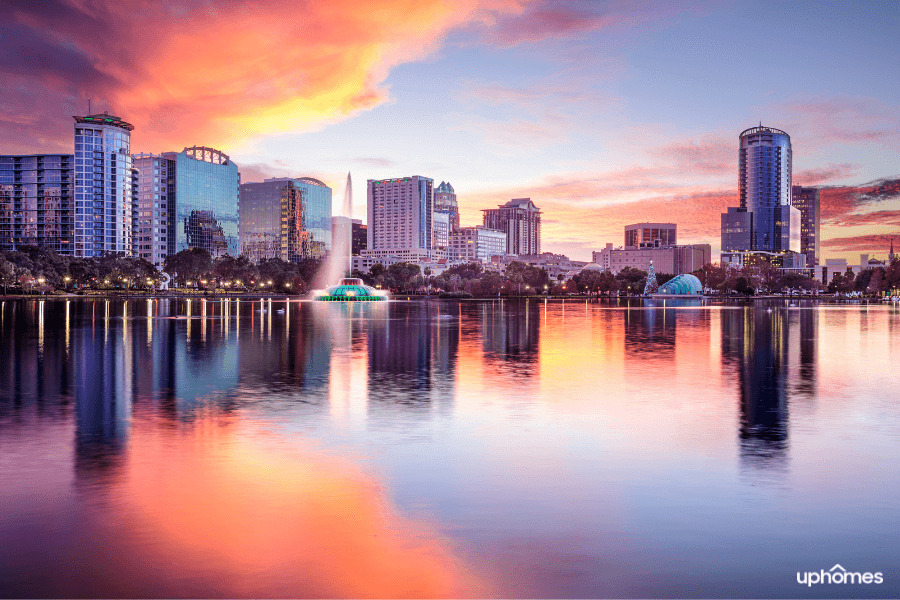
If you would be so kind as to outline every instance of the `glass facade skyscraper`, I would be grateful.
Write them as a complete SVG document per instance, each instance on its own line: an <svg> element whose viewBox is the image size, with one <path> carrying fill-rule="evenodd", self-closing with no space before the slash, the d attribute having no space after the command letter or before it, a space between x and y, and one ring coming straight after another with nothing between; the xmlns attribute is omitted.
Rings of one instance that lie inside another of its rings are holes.
<svg viewBox="0 0 900 600"><path fill-rule="evenodd" d="M97 114L81 117L75 115L75 177L74 256L95 257L107 253L132 253L132 172L133 162L130 153L130 133L135 127L117 117L105 114Z"/></svg>
<svg viewBox="0 0 900 600"><path fill-rule="evenodd" d="M75 174L73 155L30 155L26 156L0 156L0 250L14 250L23 245L34 245L54 250L62 255L70 255L74 252L73 219Z"/></svg>
<svg viewBox="0 0 900 600"><path fill-rule="evenodd" d="M213 258L228 254L236 257L239 253L239 198L240 178L237 166L227 155L213 148L195 146L178 153L164 153L162 157L174 165L174 188L174 218L166 238L174 237L174 247L169 244L169 254L192 248L201 248L207 250Z"/></svg>
<svg viewBox="0 0 900 600"><path fill-rule="evenodd" d="M800 253L800 212L791 205L792 169L792 149L789 135L782 130L760 126L745 130L740 134L739 165L739 190L740 206L722 215L722 251L783 253L788 252Z"/></svg>
<svg viewBox="0 0 900 600"><path fill-rule="evenodd" d="M245 183L240 186L241 224L240 229L241 253L255 262L267 258L280 258L285 261L294 262L310 258L323 258L330 247L331 237L331 189L321 182L312 178L270 178L261 183ZM322 223L324 219L328 221L327 231L323 230Z"/></svg>
<svg viewBox="0 0 900 600"><path fill-rule="evenodd" d="M819 264L820 256L820 225L821 219L820 196L820 190L812 187L792 186L792 203L801 213L800 238L800 251L807 256L807 266L812 267Z"/></svg>
<svg viewBox="0 0 900 600"><path fill-rule="evenodd" d="M303 177L294 180L295 185L304 192L303 215L304 228L309 233L308 256L312 258L324 258L325 254L332 249L332 189L317 179L309 177Z"/></svg>

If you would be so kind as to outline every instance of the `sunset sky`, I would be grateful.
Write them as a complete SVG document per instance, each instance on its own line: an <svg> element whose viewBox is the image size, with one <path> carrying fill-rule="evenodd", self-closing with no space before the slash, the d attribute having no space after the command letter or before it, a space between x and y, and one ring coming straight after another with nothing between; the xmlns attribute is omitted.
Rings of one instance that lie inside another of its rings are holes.
<svg viewBox="0 0 900 600"><path fill-rule="evenodd" d="M548 2L536 0L335 0L207 1L1 0L0 5L0 154L73 152L72 115L105 110L135 124L131 151L158 153L195 145L216 146L236 160L245 183L269 176L315 176L333 186L338 207L347 170L356 182L354 216L365 219L365 180L418 174L454 184L465 225L480 224L481 211L516 197L531 197L543 212L543 248L585 261L607 242L622 245L624 224L641 221L677 222L681 243L708 242L719 255L719 214L736 203L738 133L761 122L791 134L795 184L823 186L823 254L857 259L862 252L885 259L891 235L900 249L900 55L894 30L900 19L899 2Z"/></svg>

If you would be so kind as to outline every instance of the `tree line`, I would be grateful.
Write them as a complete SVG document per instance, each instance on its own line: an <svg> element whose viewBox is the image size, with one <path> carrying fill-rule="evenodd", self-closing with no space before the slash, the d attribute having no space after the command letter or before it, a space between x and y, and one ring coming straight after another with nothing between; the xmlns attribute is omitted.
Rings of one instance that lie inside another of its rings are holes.
<svg viewBox="0 0 900 600"><path fill-rule="evenodd" d="M637 295L643 292L649 273L629 266L618 272L584 269L568 278L562 274L552 280L544 268L511 261L503 273L486 270L478 262L454 266L437 275L413 263L375 264L367 274L355 270L352 275L372 286L395 293L447 293L482 297L536 295L540 294ZM147 260L118 254L109 254L96 258L82 258L60 255L49 249L23 245L16 251L0 251L0 281L5 295L10 288L19 293L65 290L149 290L158 288L163 273ZM245 256L233 257L228 255L213 259L207 251L195 248L181 251L166 258L163 271L175 277L171 286L205 290L273 291L302 294L308 292L322 265L322 260L310 259L295 263L275 258L253 263ZM694 272L707 291L729 294L757 294L799 292L856 293L878 295L900 288L900 257L887 266L864 270L856 275L849 267L845 273L835 273L827 285L799 273L782 271L766 263L740 268L711 263ZM674 274L656 273L660 286L673 278Z"/></svg>
<svg viewBox="0 0 900 600"><path fill-rule="evenodd" d="M274 291L293 293L306 293L321 265L321 261L312 259L295 264L275 258L253 263L245 256L235 258L228 255L214 259L203 249L184 250L167 257L162 272L145 259L117 254L108 254L95 258L83 258L60 255L54 251L34 246L21 246L17 251L0 251L0 284L5 295L9 290L20 293L38 293L59 290L77 291L82 290L155 290L163 280L162 273L174 274L173 287L184 287L209 290L220 288L237 290Z"/></svg>

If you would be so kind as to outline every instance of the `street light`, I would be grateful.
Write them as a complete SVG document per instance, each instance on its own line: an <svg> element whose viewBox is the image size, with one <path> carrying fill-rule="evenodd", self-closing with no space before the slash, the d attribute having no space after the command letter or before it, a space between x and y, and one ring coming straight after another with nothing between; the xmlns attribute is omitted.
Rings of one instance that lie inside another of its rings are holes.
<svg viewBox="0 0 900 600"><path fill-rule="evenodd" d="M43 283L44 285L45 280L43 277L39 277L37 281L41 286L43 288ZM44 294L43 290L42 288L41 291L42 295Z"/></svg>

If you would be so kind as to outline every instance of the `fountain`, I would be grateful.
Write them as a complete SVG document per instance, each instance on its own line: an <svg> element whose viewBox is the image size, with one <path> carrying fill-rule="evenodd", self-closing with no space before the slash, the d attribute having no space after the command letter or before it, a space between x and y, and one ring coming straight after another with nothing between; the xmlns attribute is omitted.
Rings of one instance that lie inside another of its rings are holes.
<svg viewBox="0 0 900 600"><path fill-rule="evenodd" d="M387 299L387 293L365 285L361 279L345 277L351 269L350 259L352 244L352 175L348 172L341 215L335 215L334 220L332 250L316 279L317 289L312 292L312 299L320 301L378 301ZM338 280L338 285L328 285Z"/></svg>

